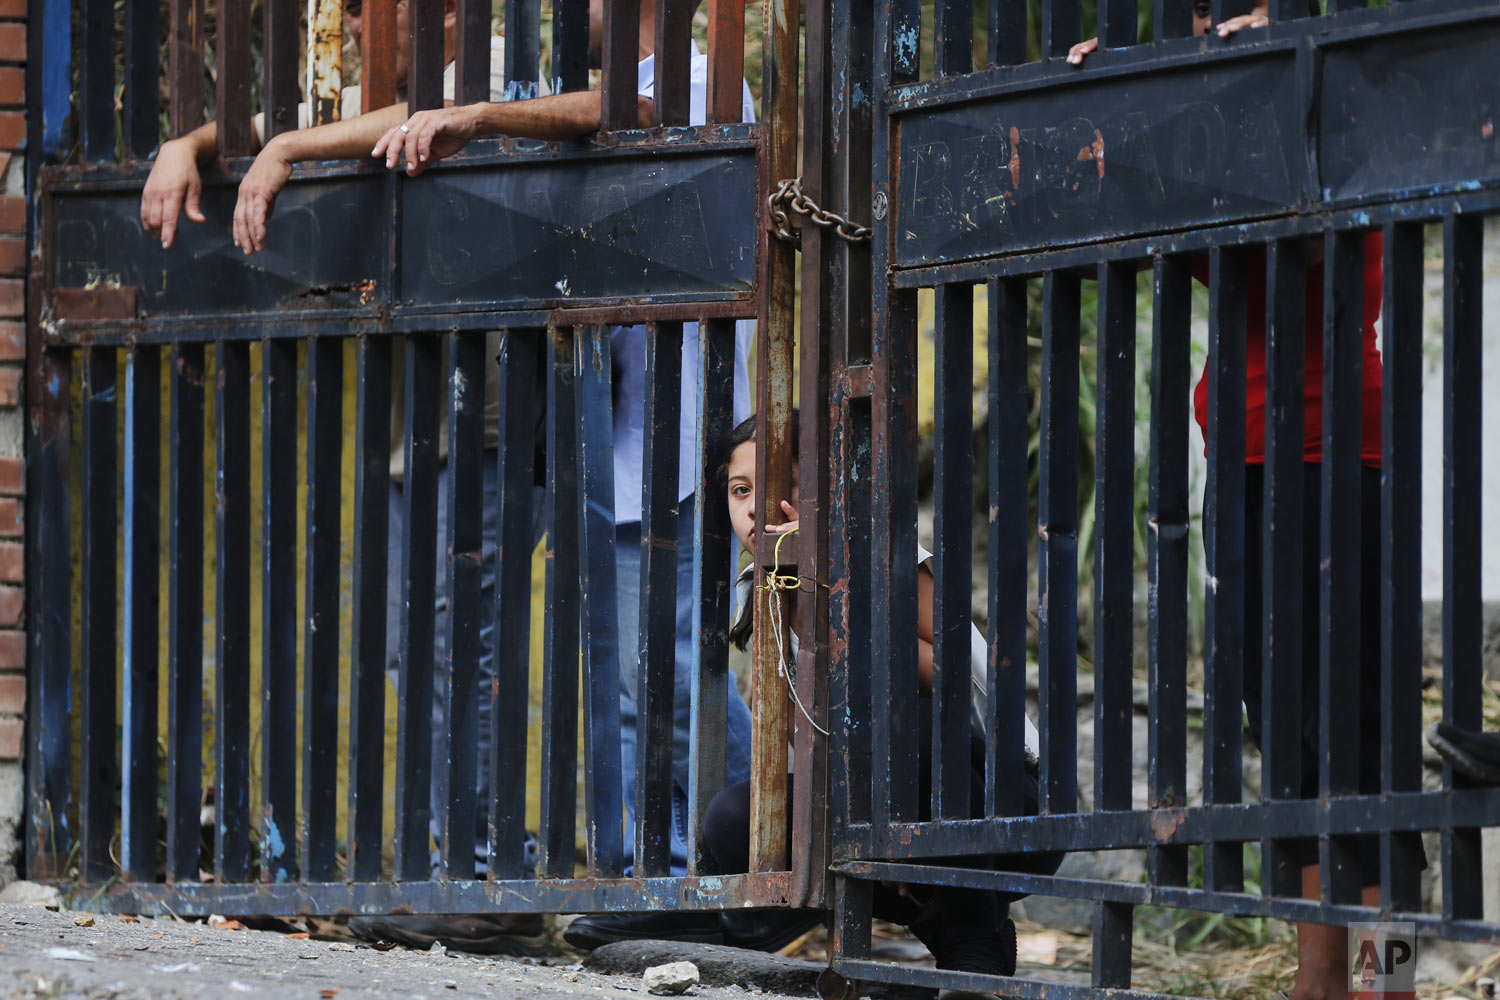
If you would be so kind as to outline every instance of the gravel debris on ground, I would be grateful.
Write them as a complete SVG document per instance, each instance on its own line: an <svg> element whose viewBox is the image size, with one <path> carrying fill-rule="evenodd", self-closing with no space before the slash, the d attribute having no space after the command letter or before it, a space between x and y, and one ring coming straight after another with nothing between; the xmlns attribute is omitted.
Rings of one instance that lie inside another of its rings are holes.
<svg viewBox="0 0 1500 1000"><path fill-rule="evenodd" d="M347 941L332 942L251 929L227 929L198 921L94 914L92 927L75 922L78 913L51 910L39 905L0 904L0 1000L216 1000L273 1000L435 1000L458 997L588 998L592 1000L643 1000L647 995L640 978L599 974L571 966L449 952L444 954L395 948L384 951ZM684 995L708 1000L743 1000L744 991L698 985Z"/></svg>

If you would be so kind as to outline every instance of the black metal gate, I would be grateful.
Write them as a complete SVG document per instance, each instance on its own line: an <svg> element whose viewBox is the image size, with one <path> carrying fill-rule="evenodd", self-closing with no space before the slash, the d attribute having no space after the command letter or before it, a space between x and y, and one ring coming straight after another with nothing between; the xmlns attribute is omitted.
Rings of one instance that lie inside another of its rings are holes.
<svg viewBox="0 0 1500 1000"><path fill-rule="evenodd" d="M822 849L787 854L785 752L790 733L775 660L762 663L752 762L763 831L754 839L754 874L725 877L669 874L678 525L693 524L696 641L687 844L724 780L731 569L727 515L712 490L733 411L737 319L759 319L763 407L784 406L792 338L790 246L766 244L766 175L788 175L796 147L796 16L793 4L768 4L763 123L740 123L746 32L742 3L709 4L706 124L689 125L693 2L657 4L654 128L637 127L637 4L605 5L600 133L575 141L494 140L418 179L348 160L300 167L279 199L261 255L243 257L227 229L251 145L252 37L262 40L269 132L296 121L298 6L267 0L263 32L252 33L250 0L219 0L213 36L220 171L206 179L201 226L183 222L169 251L141 226L140 193L160 134L158 76L165 77L174 136L198 126L204 105L204 0L172 0L169 60L158 50L158 3L37 0L31 51L46 85L33 93L35 202L29 397L30 623L27 867L33 877L63 883L74 903L123 912L333 913L641 910L797 903L821 893ZM620 681L616 652L612 327L646 323L636 828L622 823ZM540 0L506 2L506 96L525 99L542 90ZM588 89L589 2L557 0L548 9L555 93ZM410 109L442 105L443 3L411 3ZM314 122L337 117L341 3L322 0L313 12L308 60ZM364 110L395 102L395 0L364 4ZM490 2L459 3L455 71L460 103L489 98ZM482 397L489 331L500 331L498 447L486 450ZM692 509L678 510L679 417L697 407ZM387 573L400 560L395 716L388 710ZM532 551L545 536L544 655L531 656ZM481 523L499 523L494 603L480 599ZM697 398L680 394L684 321L698 322ZM392 412L402 417L403 491L391 495ZM528 695L539 682L541 750L528 756ZM475 669L486 642L497 659L493 683L482 689ZM489 705L490 760L477 760L480 704ZM575 878L577 816L583 815L587 860ZM494 774L488 798L475 801L476 769ZM440 861L429 869L429 822L437 819ZM65 127L68 87L79 97L76 128ZM428 615L442 572L447 614ZM537 833L539 860L522 860L528 827ZM805 817L821 799L807 786L796 808ZM114 114L116 71L124 73L123 115ZM527 819L527 788L540 788L539 814ZM406 528L392 549L387 525L396 516ZM436 678L439 722L428 712ZM499 485L486 500L487 464Z"/></svg>
<svg viewBox="0 0 1500 1000"><path fill-rule="evenodd" d="M1270 28L1194 38L1189 4L1155 3L1153 36L1140 38L1134 0L1099 0L1099 49L1080 69L1061 58L1088 32L1079 0L1042 0L1039 57L1028 60L1026 4L904 1L829 4L834 108L850 126L823 182L835 207L871 205L873 336L866 347L853 333L833 395L832 716L831 766L836 910L831 965L844 978L985 989L1016 997L1131 996L1134 909L1145 904L1314 921L1403 920L1440 936L1493 942L1500 927L1482 920L1480 830L1500 823L1500 788L1471 788L1446 768L1439 791L1422 788L1421 421L1424 252L1443 259L1443 719L1480 729L1481 653L1479 522L1482 221L1500 206L1499 90L1482 66L1500 35L1495 6L1457 2L1343 3L1310 18L1303 0L1272 0ZM870 961L871 898L876 880L1072 897L1096 902L1092 987L936 972ZM1202 794L1189 794L1188 720L1190 323L1194 273L1208 285ZM969 802L969 624L972 595L973 371L984 364L988 414L988 732L984 802ZM914 620L917 505L917 319L922 289L934 299L934 669L930 704L918 697ZM1378 565L1361 565L1361 334L1368 233L1383 236ZM1304 325L1309 263L1323 258L1319 591L1303 597ZM981 871L996 853L1147 848L1143 884ZM1262 310L1266 321L1263 523L1246 523L1247 313ZM1092 531L1093 808L1079 808L1080 557ZM1136 540L1147 549L1148 788L1131 786ZM1080 303L1086 290L1098 299L1093 368L1093 509L1080 508ZM1040 735L1039 816L1021 816L1021 789L1029 601L1034 599ZM1297 754L1303 665L1321 678L1319 787L1303 799ZM1261 795L1242 801L1242 676L1263 676ZM1359 782L1360 686L1379 686L1379 787ZM1136 466L1136 355L1149 338L1149 461ZM1378 835L1380 906L1361 906L1355 833ZM1438 832L1441 900L1424 910L1417 881L1423 830ZM1293 840L1317 838L1322 898L1303 899ZM931 712L931 800L919 802L919 712ZM1137 273L1150 268L1151 329L1137 340ZM1360 617L1361 579L1378 573L1379 615ZM1303 616L1319 622L1321 653L1303 664ZM1246 891L1245 844L1260 846L1261 888ZM1359 644L1379 643L1379 673L1360 675ZM975 23L987 30L987 69L974 68ZM1030 466L1028 420L1039 404L1037 467ZM1189 851L1202 845L1202 885L1189 885ZM975 357L975 319L987 324L987 356ZM1265 636L1260 659L1246 659L1247 631ZM1216 0L1213 24L1249 7ZM1032 351L1040 351L1040 393L1027 380ZM1263 590L1247 593L1247 569L1259 563ZM983 287L988 315L975 316L975 286ZM1038 474L1035 512L1027 503L1030 472Z"/></svg>

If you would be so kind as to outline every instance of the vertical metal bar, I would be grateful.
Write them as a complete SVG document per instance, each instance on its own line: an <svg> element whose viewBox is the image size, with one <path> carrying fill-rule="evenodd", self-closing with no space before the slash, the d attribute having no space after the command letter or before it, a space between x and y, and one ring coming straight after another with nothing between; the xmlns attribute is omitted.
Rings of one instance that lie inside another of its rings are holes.
<svg viewBox="0 0 1500 1000"><path fill-rule="evenodd" d="M306 510L303 686L302 851L302 877L313 882L333 879L336 832L336 797L328 793L336 784L339 718L338 663L342 647L339 623L339 531L341 483L343 341L333 337L316 337L307 342Z"/></svg>
<svg viewBox="0 0 1500 1000"><path fill-rule="evenodd" d="M276 135L297 128L301 85L298 79L300 16L297 0L264 0L264 17L263 140L268 141ZM371 0L366 8L362 57L362 99L369 103L363 110L373 110L377 99L381 96L379 71L384 66L389 74L394 61L395 0ZM387 42L386 50L392 54L382 61L380 44L383 39ZM395 87L392 81L388 87L389 103L394 103Z"/></svg>
<svg viewBox="0 0 1500 1000"><path fill-rule="evenodd" d="M1390 223L1385 227L1383 241L1384 319L1382 349L1383 387L1382 407L1381 640L1381 717L1384 721L1381 788L1383 793L1420 791L1422 779L1421 727L1422 601L1421 595L1423 319L1424 235L1422 223ZM1409 911L1420 906L1421 834L1391 833L1382 838L1382 904L1391 911Z"/></svg>
<svg viewBox="0 0 1500 1000"><path fill-rule="evenodd" d="M1154 809L1181 808L1187 804L1186 705L1189 510L1188 496L1191 300L1191 272L1188 258L1164 255L1154 261L1149 481L1147 518L1148 602L1148 805ZM1187 847L1161 846L1148 850L1148 873L1153 884L1187 885Z"/></svg>
<svg viewBox="0 0 1500 1000"><path fill-rule="evenodd" d="M360 42L361 66L361 114L396 104L398 88L406 83L396 72L398 29L396 14L396 0L366 0L363 9L363 22ZM484 66L488 67L488 46L489 26L487 15L484 26L485 44ZM266 0L269 9L272 4L288 4L290 0ZM487 90L482 97L476 99L488 99ZM468 40L467 35L459 50ZM459 80L467 79L460 74Z"/></svg>
<svg viewBox="0 0 1500 1000"><path fill-rule="evenodd" d="M1352 10L1364 9L1367 5L1366 0L1327 0L1328 13L1334 13Z"/></svg>
<svg viewBox="0 0 1500 1000"><path fill-rule="evenodd" d="M1217 247L1210 250L1207 453L1208 479L1204 504L1204 540L1207 565L1205 621L1204 800L1210 804L1241 801L1242 684L1244 589L1245 376L1247 305L1247 251L1238 247ZM1243 850L1238 842L1217 842L1204 845L1205 886L1218 891L1238 891L1243 881Z"/></svg>
<svg viewBox="0 0 1500 1000"><path fill-rule="evenodd" d="M872 953L873 882L866 880L835 876L834 883L832 918L829 927L829 951L831 963L846 959L854 960L869 959ZM848 995L842 990L828 990L829 995ZM831 971L823 973L824 977L832 975Z"/></svg>
<svg viewBox="0 0 1500 1000"><path fill-rule="evenodd" d="M481 650L480 626L481 620L484 481L485 332L453 333L449 338L449 370L447 374L448 480L445 539L447 583L447 662L437 666L448 673L445 733L438 738L447 751L447 803L442 849L442 873L450 879L472 879L475 875L476 829L479 805L476 796L479 763L477 756L479 699L478 672Z"/></svg>
<svg viewBox="0 0 1500 1000"><path fill-rule="evenodd" d="M577 789L577 732L579 685L579 572L577 442L576 414L575 341L571 327L549 330L546 446L548 487L546 497L546 631L544 641L544 667L540 833L540 874L544 877L572 877L574 865Z"/></svg>
<svg viewBox="0 0 1500 1000"><path fill-rule="evenodd" d="M356 342L356 409L354 439L354 532L352 561L353 621L350 652L351 670L348 803L348 876L355 881L376 881L381 875L387 647L387 617L392 379L391 338L381 335L361 335Z"/></svg>
<svg viewBox="0 0 1500 1000"><path fill-rule="evenodd" d="M1077 809L1077 599L1078 465L1077 461L1080 310L1079 277L1050 270L1044 277L1041 391L1041 442L1038 515L1039 605L1038 609L1039 711L1041 718L1040 807L1044 813L1072 813Z"/></svg>
<svg viewBox="0 0 1500 1000"><path fill-rule="evenodd" d="M1245 554L1261 560L1261 622L1246 625L1259 629L1262 663L1245 662L1244 670L1262 670L1261 713L1262 800L1293 799L1301 797L1302 749L1302 675L1312 664L1304 664L1303 617L1309 596L1303 593L1305 545L1303 488L1306 311L1305 304L1306 257L1302 238L1273 241L1267 255L1266 415L1262 552ZM1301 894L1300 865L1294 843L1269 837L1262 842L1262 889L1265 894L1296 897Z"/></svg>
<svg viewBox="0 0 1500 1000"><path fill-rule="evenodd" d="M142 345L128 351L126 369L124 525L123 657L124 709L121 756L123 763L122 786L121 869L137 881L153 881L157 870L158 611L159 607L161 370L159 347Z"/></svg>
<svg viewBox="0 0 1500 1000"><path fill-rule="evenodd" d="M1138 23L1137 0L1104 0L1098 4L1098 29L1097 36L1102 47L1107 48L1118 48L1136 45L1138 38Z"/></svg>
<svg viewBox="0 0 1500 1000"><path fill-rule="evenodd" d="M745 36L745 4L739 0L708 0L708 77L706 87L706 107L708 123L740 122L742 116Z"/></svg>
<svg viewBox="0 0 1500 1000"><path fill-rule="evenodd" d="M672 787L673 710L676 627L676 578L678 523L678 471L681 395L682 324L676 322L648 325L645 364L645 408L643 452L640 628L636 699L636 827L633 831L635 872L640 875L657 876L668 874Z"/></svg>
<svg viewBox="0 0 1500 1000"><path fill-rule="evenodd" d="M545 329L516 329L505 330L499 360L498 489L495 630L496 682L491 696L490 821L488 872L496 879L515 879L526 874L520 845L526 836L527 742L530 665L530 629L533 501L537 421L545 396L545 380L539 379Z"/></svg>
<svg viewBox="0 0 1500 1000"><path fill-rule="evenodd" d="M1193 32L1193 9L1191 5L1181 3L1176 0L1153 0L1153 23L1155 27L1155 40L1159 42L1168 39L1192 37Z"/></svg>
<svg viewBox="0 0 1500 1000"><path fill-rule="evenodd" d="M507 0L505 14L505 66L506 98L512 100L536 97L539 91L540 69L540 0ZM474 4L485 16L477 19L475 33L483 36L487 49L489 34L488 4L481 2ZM465 100L489 100L487 89L483 95Z"/></svg>
<svg viewBox="0 0 1500 1000"><path fill-rule="evenodd" d="M443 67L446 60L444 23L445 5L429 2L420 2L409 6L409 53L407 87L409 112L441 107L444 101L443 84ZM324 4L340 0L320 0Z"/></svg>
<svg viewBox="0 0 1500 1000"><path fill-rule="evenodd" d="M695 469L700 488L693 495L698 536L694 547L693 588L696 609L693 621L695 658L691 684L691 726L688 799L690 804L688 824L689 870L696 872L701 862L701 836L708 805L727 780L725 729L728 707L728 648L727 627L733 607L733 569L728 555L732 533L727 507L717 487L718 470L728 460L724 444L733 426L733 389L736 324L731 320L706 320L699 327ZM643 855L639 844L636 849L636 865L640 867ZM638 736L637 749L646 745ZM643 654L641 664L643 670L648 662ZM645 785L638 776L637 789ZM637 816L644 811L638 801Z"/></svg>
<svg viewBox="0 0 1500 1000"><path fill-rule="evenodd" d="M99 162L113 159L115 150L115 68L114 51L115 45L114 0L80 0L79 13L83 35L83 43L78 64L78 112L81 129L82 151L84 160Z"/></svg>
<svg viewBox="0 0 1500 1000"><path fill-rule="evenodd" d="M986 683L987 703L986 816L1021 816L1025 798L1020 782L999 780L1000 775L1020 774L1024 766L1029 532L1029 465L1027 428L1031 402L1028 374L1027 317L1027 284L1024 278L991 279L988 289L989 325L989 644Z"/></svg>
<svg viewBox="0 0 1500 1000"><path fill-rule="evenodd" d="M83 352L80 462L82 466L83 509L81 546L82 606L82 666L81 687L82 741L80 821L81 847L79 862L83 882L102 882L114 872L109 849L113 835L119 785L116 739L116 518L115 495L116 461L116 350L112 347L94 347Z"/></svg>
<svg viewBox="0 0 1500 1000"><path fill-rule="evenodd" d="M1481 552L1473 542L1481 523L1483 427L1482 352L1483 220L1477 216L1451 215L1444 218L1444 421L1443 502L1444 597L1443 610L1443 721L1472 732L1481 730L1482 639ZM1478 919L1483 911L1480 830L1444 827L1441 831L1442 911L1447 919ZM1466 780L1444 763L1444 789L1464 786Z"/></svg>
<svg viewBox="0 0 1500 1000"><path fill-rule="evenodd" d="M307 17L306 91L309 108L309 123L315 126L337 121L341 115L343 27L342 0L308 0ZM418 4L411 11L412 46L409 71L415 75L418 58L416 39L419 23L430 22L435 4Z"/></svg>
<svg viewBox="0 0 1500 1000"><path fill-rule="evenodd" d="M123 124L125 150L128 157L141 158L148 157L158 144L160 124L160 4L146 0L134 0L126 4L124 21Z"/></svg>
<svg viewBox="0 0 1500 1000"><path fill-rule="evenodd" d="M486 0L459 0L455 23L452 54L455 65L455 90L452 98L458 105L490 100L491 47L491 4ZM540 0L509 0L506 5L506 56L510 56L512 47L525 50L527 35L524 15L511 16L516 6L536 6ZM525 73L525 57L519 51L514 59L506 58L505 72L509 80L517 72ZM530 34L532 51L540 43L536 28L532 27Z"/></svg>
<svg viewBox="0 0 1500 1000"><path fill-rule="evenodd" d="M218 631L215 661L215 877L221 883L245 881L249 876L250 830L249 801L250 709L250 522L250 345L244 339L217 343L216 420L217 485L215 534L217 550L216 616Z"/></svg>
<svg viewBox="0 0 1500 1000"><path fill-rule="evenodd" d="M251 124L252 56L250 0L218 0L216 7L216 111L218 154L221 159L251 155L256 151Z"/></svg>
<svg viewBox="0 0 1500 1000"><path fill-rule="evenodd" d="M1042 0L1042 53L1044 58L1059 58L1065 56L1073 45L1082 39L1082 0Z"/></svg>
<svg viewBox="0 0 1500 1000"><path fill-rule="evenodd" d="M266 339L262 346L262 492L263 514L262 551L262 804L261 879L275 882L295 880L298 873L296 802L297 705L296 594L286 581L295 579L298 415L297 343L290 339Z"/></svg>
<svg viewBox="0 0 1500 1000"><path fill-rule="evenodd" d="M176 343L171 350L172 381L170 431L169 600L167 810L167 880L197 882L199 865L202 752L203 556L204 367L202 343Z"/></svg>
<svg viewBox="0 0 1500 1000"><path fill-rule="evenodd" d="M889 214L873 219L871 308L872 442L871 566L870 571L871 617L870 648L872 702L890 709L871 712L871 754L872 762L871 821L877 837L883 837L891 821L916 820L918 779L915 642L904 642L916 611L914 583L916 499L913 472L915 466L916 292L892 289L886 277L892 244ZM895 190L892 159L884 154L893 136L882 96L890 85L916 79L921 6L913 0L876 4L874 37L877 54L874 66L873 158L872 183L877 201Z"/></svg>
<svg viewBox="0 0 1500 1000"><path fill-rule="evenodd" d="M435 647L437 482L439 471L439 405L441 398L441 342L438 335L412 335L406 337L405 358L403 523L401 578L404 585L400 633L401 659L398 688L395 860L396 877L401 880L424 880L430 873L429 826L431 818L432 710Z"/></svg>
<svg viewBox="0 0 1500 1000"><path fill-rule="evenodd" d="M844 404L843 431L834 438L836 464L833 471L835 488L829 535L839 543L830 545L830 579L835 581L830 599L830 627L829 754L833 786L831 836L836 856L847 842L846 825L871 821L872 758L871 745L872 666L868 641L871 631L870 551L868 545L871 529L871 413L868 399L850 399Z"/></svg>
<svg viewBox="0 0 1500 1000"><path fill-rule="evenodd" d="M1094 808L1098 810L1128 810L1132 808L1131 729L1133 717L1134 473L1136 271L1132 262L1109 262L1098 266L1097 386L1096 401L1094 618L1095 622L1095 727ZM1107 940L1120 914L1101 915Z"/></svg>
<svg viewBox="0 0 1500 1000"><path fill-rule="evenodd" d="M169 131L175 136L192 130L202 123L204 111L204 32L203 28L204 0L171 0L171 34L169 42Z"/></svg>
<svg viewBox="0 0 1500 1000"><path fill-rule="evenodd" d="M1131 986L1133 922L1134 907L1129 904L1110 902L1099 902L1096 907L1093 925L1093 959L1091 973L1091 985L1096 989L1112 988L1127 989Z"/></svg>
<svg viewBox="0 0 1500 1000"><path fill-rule="evenodd" d="M1027 4L1012 0L988 0L988 62L991 67L1024 63L1027 58Z"/></svg>
<svg viewBox="0 0 1500 1000"><path fill-rule="evenodd" d="M28 717L28 869L34 878L44 880L63 876L73 844L69 815L72 783L71 724L72 600L70 464L71 428L72 357L70 351L53 350L42 353L32 375L29 397L40 410L27 473L36 486L28 495L31 552L27 561L33 575L27 588L37 592L30 604Z"/></svg>
<svg viewBox="0 0 1500 1000"><path fill-rule="evenodd" d="M885 67L886 82L892 85L915 81L920 74L921 24L921 0L891 0L889 7L878 12L886 16L883 26L878 15L876 37L890 60ZM877 58L877 67L887 63L885 58Z"/></svg>
<svg viewBox="0 0 1500 1000"><path fill-rule="evenodd" d="M505 100L520 100L536 96L541 75L541 0L505 0ZM489 4L481 2L473 4L476 10L474 33L484 38L484 46L489 49ZM486 82L486 93L464 100L490 100ZM485 54L483 66L489 66L489 55ZM557 22L553 18L553 31ZM479 93L476 83L474 93Z"/></svg>
<svg viewBox="0 0 1500 1000"><path fill-rule="evenodd" d="M588 89L589 81L590 22L588 0L553 0L552 9L552 89L555 94Z"/></svg>
<svg viewBox="0 0 1500 1000"><path fill-rule="evenodd" d="M1272 20L1281 21L1300 18L1308 16L1309 8L1307 0L1270 0L1269 7L1269 14Z"/></svg>
<svg viewBox="0 0 1500 1000"><path fill-rule="evenodd" d="M576 507L580 544L580 623L584 668L585 782L588 858L590 875L618 876L623 868L618 640L615 547L612 382L608 328L592 326L575 330L576 372L575 418L578 429L578 494ZM662 710L670 713L671 696L655 689L654 718L638 730L657 737L667 735L666 761L670 766L670 724L660 726ZM641 620L647 622L660 614L651 598L675 598L675 589L657 596L648 591L643 577ZM647 743L638 744L638 755L650 760L653 748ZM660 767L661 751L643 768ZM659 354L672 351L670 343L657 346ZM676 350L680 366L680 339ZM676 604L670 604L674 621Z"/></svg>
<svg viewBox="0 0 1500 1000"><path fill-rule="evenodd" d="M932 672L931 818L969 818L970 765L970 604L972 597L973 416L972 411L973 361L973 287L965 284L943 285L935 289L934 422L934 576Z"/></svg>
<svg viewBox="0 0 1500 1000"><path fill-rule="evenodd" d="M697 0L656 0L654 79L654 105L655 123L660 126L685 125L689 123L691 61L695 51L691 33L693 12Z"/></svg>
<svg viewBox="0 0 1500 1000"><path fill-rule="evenodd" d="M969 73L973 68L973 0L936 0L934 8L934 74L939 77Z"/></svg>
<svg viewBox="0 0 1500 1000"><path fill-rule="evenodd" d="M1362 233L1330 233L1325 241L1324 265L1323 398L1320 582L1320 793L1325 796L1359 792L1359 743L1362 642L1360 615L1361 470L1364 253ZM1327 837L1319 844L1325 900L1351 904L1359 900L1359 873L1354 841L1346 837Z"/></svg>
<svg viewBox="0 0 1500 1000"><path fill-rule="evenodd" d="M603 80L601 96L601 132L637 128L639 123L637 94L639 30L639 0L613 0L604 5L602 63ZM663 53L657 52L657 61L661 59Z"/></svg>

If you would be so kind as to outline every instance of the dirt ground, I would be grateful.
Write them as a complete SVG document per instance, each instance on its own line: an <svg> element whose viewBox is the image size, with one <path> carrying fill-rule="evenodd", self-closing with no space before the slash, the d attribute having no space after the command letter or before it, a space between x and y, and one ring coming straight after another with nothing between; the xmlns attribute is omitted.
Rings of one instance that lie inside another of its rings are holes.
<svg viewBox="0 0 1500 1000"><path fill-rule="evenodd" d="M98 1000L249 1000L258 997L309 1000L441 1000L457 997L597 998L604 1000L642 1000L647 996L640 979L598 975L578 968L569 957L536 961L392 949L383 952L354 942L298 939L279 933L172 920L81 914L28 905L0 905L0 1000L83 998ZM760 991L699 987L687 994L705 1000L737 1000L773 996Z"/></svg>

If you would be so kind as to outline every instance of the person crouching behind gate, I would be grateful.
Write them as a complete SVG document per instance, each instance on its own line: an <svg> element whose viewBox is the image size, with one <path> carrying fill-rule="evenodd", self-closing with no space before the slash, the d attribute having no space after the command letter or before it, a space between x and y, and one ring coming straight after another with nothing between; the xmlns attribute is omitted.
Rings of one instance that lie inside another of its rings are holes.
<svg viewBox="0 0 1500 1000"><path fill-rule="evenodd" d="M1018 897L972 889L879 886L874 897L875 916L906 925L931 950L939 969L1013 976L1016 964L1015 926L1006 913L1009 901ZM701 844L707 870L729 875L749 871L749 838L750 782L742 781L728 786L711 801L705 817ZM728 462L721 472L734 531L742 547L753 553L757 523L756 417L752 415L733 430L728 441ZM918 635L920 684L924 703L930 698L933 673L933 592L932 554L918 546ZM963 859L956 864L1036 874L1054 874L1062 859L1057 852ZM920 723L919 801L923 821L931 818L931 708L917 712ZM747 565L737 581L738 612L729 636L742 650L752 638L752 607L753 565ZM985 749L983 731L976 717L971 733L970 799L974 819L983 817ZM1037 731L1026 719L1026 767L1012 779L1023 783L1026 814L1034 815L1039 807L1036 768ZM985 641L976 628L971 646L980 693L985 675ZM792 503L782 502L788 524L764 526L767 533L784 534L796 530L797 512ZM784 604L795 645L796 601ZM793 410L789 437L796 460L797 414ZM785 656L796 657L795 647L784 651ZM793 493L797 483L793 464Z"/></svg>

